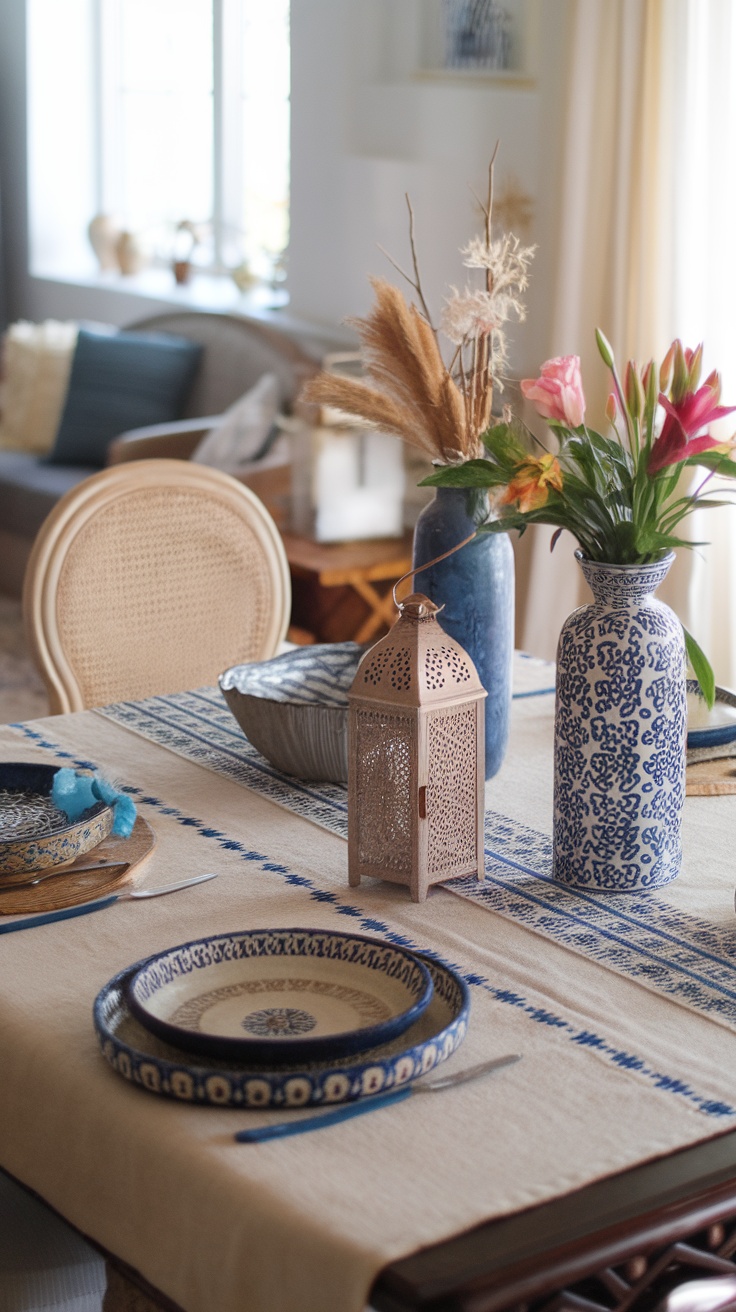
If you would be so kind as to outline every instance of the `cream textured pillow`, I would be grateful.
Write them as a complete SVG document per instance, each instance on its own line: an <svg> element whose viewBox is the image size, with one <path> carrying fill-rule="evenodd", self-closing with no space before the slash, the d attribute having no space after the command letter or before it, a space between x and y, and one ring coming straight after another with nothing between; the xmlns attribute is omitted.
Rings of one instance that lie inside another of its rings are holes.
<svg viewBox="0 0 736 1312"><path fill-rule="evenodd" d="M8 328L3 336L2 381L0 388L0 447L40 454L47 454L53 445L65 399L78 330L77 324L50 320L37 325L21 320Z"/></svg>
<svg viewBox="0 0 736 1312"><path fill-rule="evenodd" d="M204 436L192 455L191 460L234 474L265 454L278 415L279 391L277 375L268 372L246 393L225 412L220 422Z"/></svg>

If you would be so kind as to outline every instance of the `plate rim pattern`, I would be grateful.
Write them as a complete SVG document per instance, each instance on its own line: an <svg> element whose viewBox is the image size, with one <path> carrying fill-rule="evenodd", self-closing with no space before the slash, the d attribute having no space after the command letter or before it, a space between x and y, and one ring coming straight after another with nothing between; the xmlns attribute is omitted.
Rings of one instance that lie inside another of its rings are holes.
<svg viewBox="0 0 736 1312"><path fill-rule="evenodd" d="M135 966L119 971L100 991L94 1003L93 1020L102 1056L116 1073L130 1083L156 1095L194 1105L206 1105L251 1110L267 1110L316 1105L325 1107L353 1101L411 1083L451 1057L466 1036L471 999L467 983L455 970L430 955L416 954L429 968L436 995L451 1007L452 1017L438 1031L390 1055L379 1048L356 1056L354 1063L335 1066L330 1060L267 1070L243 1064L236 1068L213 1065L198 1065L192 1055L182 1051L170 1058L142 1051L118 1036L119 1020L130 1016L124 992L125 981Z"/></svg>

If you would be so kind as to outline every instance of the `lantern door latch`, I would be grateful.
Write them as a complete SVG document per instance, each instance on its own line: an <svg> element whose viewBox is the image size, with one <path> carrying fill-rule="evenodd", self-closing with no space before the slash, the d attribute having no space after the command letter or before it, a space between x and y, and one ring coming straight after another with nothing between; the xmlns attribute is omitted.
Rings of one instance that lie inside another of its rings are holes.
<svg viewBox="0 0 736 1312"><path fill-rule="evenodd" d="M420 819L425 819L427 815L426 800L427 789L426 785L419 786L418 797L418 813Z"/></svg>

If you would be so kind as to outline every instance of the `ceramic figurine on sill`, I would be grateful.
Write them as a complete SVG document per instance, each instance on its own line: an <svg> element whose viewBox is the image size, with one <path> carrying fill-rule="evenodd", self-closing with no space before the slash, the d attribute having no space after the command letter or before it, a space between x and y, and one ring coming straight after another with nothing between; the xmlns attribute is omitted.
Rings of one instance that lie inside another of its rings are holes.
<svg viewBox="0 0 736 1312"><path fill-rule="evenodd" d="M174 247L174 254L172 262L172 268L177 285L186 285L191 279L193 270L192 255L199 242L199 235L195 226L190 220L182 220L177 226Z"/></svg>
<svg viewBox="0 0 736 1312"><path fill-rule="evenodd" d="M94 216L90 222L87 229L89 240L102 272L118 267L116 249L117 243L120 237L120 227L114 218L109 215L100 213Z"/></svg>

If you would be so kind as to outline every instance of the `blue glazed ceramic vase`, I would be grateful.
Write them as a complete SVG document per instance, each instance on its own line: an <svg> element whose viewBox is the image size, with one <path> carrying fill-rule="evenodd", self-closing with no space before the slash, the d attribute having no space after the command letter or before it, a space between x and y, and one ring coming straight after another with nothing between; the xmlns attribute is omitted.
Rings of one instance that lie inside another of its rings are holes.
<svg viewBox="0 0 736 1312"><path fill-rule="evenodd" d="M513 663L515 578L513 549L507 533L482 535L442 562L418 573L414 587L443 608L437 617L441 627L467 651L488 695L485 704L485 779L495 776L503 760L508 738ZM418 567L456 546L476 530L473 514L475 490L438 487L435 499L420 512L414 533L413 568Z"/></svg>
<svg viewBox="0 0 736 1312"><path fill-rule="evenodd" d="M595 599L569 616L560 635L557 659L554 798L554 876L563 883L596 891L638 891L660 887L678 876L681 860L681 819L685 793L686 691L685 647L682 626L672 610L652 595L672 566L673 553L650 565L618 566L589 562L578 550L577 556Z"/></svg>

